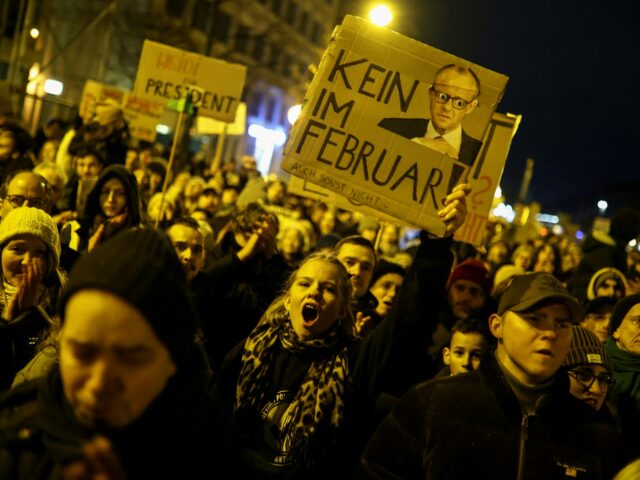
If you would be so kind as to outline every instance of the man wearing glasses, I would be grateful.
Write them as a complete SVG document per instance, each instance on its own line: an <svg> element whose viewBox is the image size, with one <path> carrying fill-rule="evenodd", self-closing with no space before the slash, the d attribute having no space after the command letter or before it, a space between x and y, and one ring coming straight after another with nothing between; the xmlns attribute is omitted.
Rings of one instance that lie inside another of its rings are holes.
<svg viewBox="0 0 640 480"><path fill-rule="evenodd" d="M50 186L42 176L29 171L22 170L17 172L5 180L0 188L0 219L4 218L12 209L24 206L34 207L49 213L51 206L50 200L51 196Z"/></svg>
<svg viewBox="0 0 640 480"><path fill-rule="evenodd" d="M471 69L453 64L449 64L439 69L429 90L430 119L416 118L386 118L380 121L378 125L385 129L452 157L467 165L472 166L482 144L480 140L473 138L462 129L462 120L477 107L480 93L480 82L477 76Z"/></svg>

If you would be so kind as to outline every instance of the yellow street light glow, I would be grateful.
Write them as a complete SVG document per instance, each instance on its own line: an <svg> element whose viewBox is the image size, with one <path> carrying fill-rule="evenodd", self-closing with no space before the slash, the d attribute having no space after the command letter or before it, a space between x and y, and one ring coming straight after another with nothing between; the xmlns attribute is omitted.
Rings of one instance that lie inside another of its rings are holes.
<svg viewBox="0 0 640 480"><path fill-rule="evenodd" d="M385 5L379 5L372 8L369 13L369 17L372 22L377 25L383 27L388 25L391 21L393 17L391 12L389 8Z"/></svg>
<svg viewBox="0 0 640 480"><path fill-rule="evenodd" d="M36 28L32 28L30 31L30 36L35 39L38 38L40 33L38 29Z"/></svg>

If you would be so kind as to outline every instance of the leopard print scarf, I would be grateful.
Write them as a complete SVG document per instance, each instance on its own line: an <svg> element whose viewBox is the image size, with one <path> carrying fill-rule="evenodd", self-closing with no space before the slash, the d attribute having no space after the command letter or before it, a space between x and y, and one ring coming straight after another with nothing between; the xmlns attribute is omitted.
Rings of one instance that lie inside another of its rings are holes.
<svg viewBox="0 0 640 480"><path fill-rule="evenodd" d="M287 437L284 442L302 447L311 439L318 426L328 419L332 428L336 429L341 425L344 408L344 394L349 380L347 353L346 346L340 349L335 349L340 340L337 325L321 338L305 341L299 340L294 331L289 320L283 326L275 327L265 322L258 325L247 339L242 357L242 366L237 385L236 394L235 411L246 408L257 410L264 404L267 379L274 360L274 347L279 340L284 349L294 352L303 352L318 351L319 358L313 361L293 401L298 405L292 420L293 428L288 429ZM323 351L332 349L336 352L330 355L322 355Z"/></svg>

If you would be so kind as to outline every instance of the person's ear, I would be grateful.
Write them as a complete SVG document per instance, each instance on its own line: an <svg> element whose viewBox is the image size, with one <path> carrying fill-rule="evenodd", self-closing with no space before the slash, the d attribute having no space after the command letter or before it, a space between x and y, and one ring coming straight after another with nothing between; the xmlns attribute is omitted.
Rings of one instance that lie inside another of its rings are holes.
<svg viewBox="0 0 640 480"><path fill-rule="evenodd" d="M284 297L283 304L284 308L290 313L290 309L291 303L289 294Z"/></svg>
<svg viewBox="0 0 640 480"><path fill-rule="evenodd" d="M499 315L494 313L490 317L488 322L491 333L494 337L500 341L502 340L503 334L504 318Z"/></svg>
<svg viewBox="0 0 640 480"><path fill-rule="evenodd" d="M620 336L619 327L613 332L612 336L615 340L619 340L620 338Z"/></svg>
<svg viewBox="0 0 640 480"><path fill-rule="evenodd" d="M474 100L468 103L466 107L466 115L470 114L478 105L479 103L478 99L474 99Z"/></svg>
<svg viewBox="0 0 640 480"><path fill-rule="evenodd" d="M451 354L449 347L444 347L442 351L442 355L444 364L446 365L450 365L450 352Z"/></svg>

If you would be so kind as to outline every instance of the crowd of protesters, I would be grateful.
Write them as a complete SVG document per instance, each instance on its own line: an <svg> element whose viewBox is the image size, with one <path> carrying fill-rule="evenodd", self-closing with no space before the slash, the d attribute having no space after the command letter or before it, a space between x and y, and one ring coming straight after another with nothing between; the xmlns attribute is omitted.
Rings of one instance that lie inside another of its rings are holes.
<svg viewBox="0 0 640 480"><path fill-rule="evenodd" d="M2 279L0 341L0 478L227 478L232 475L253 478L610 478L640 455L640 254L628 244L640 234L640 213L631 207L614 213L608 232L595 230L580 244L564 234L520 239L503 223L492 224L480 249L454 241L452 236L464 222L469 185L455 186L439 214L447 229L443 239L289 193L283 177L261 177L251 156L215 168L196 160L179 172L171 171L162 147L133 142L117 105L108 101L97 105L93 119L71 125L52 119L34 139L10 115L0 117L0 247Z"/></svg>

